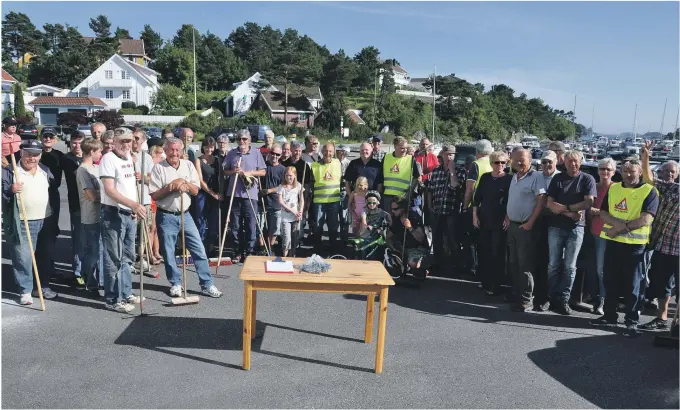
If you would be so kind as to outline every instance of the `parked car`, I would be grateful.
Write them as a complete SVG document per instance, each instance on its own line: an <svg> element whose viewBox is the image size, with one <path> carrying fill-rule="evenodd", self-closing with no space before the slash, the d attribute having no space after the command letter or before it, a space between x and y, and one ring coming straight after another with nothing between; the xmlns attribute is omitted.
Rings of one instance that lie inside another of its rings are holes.
<svg viewBox="0 0 680 410"><path fill-rule="evenodd" d="M161 135L162 131L161 128L157 127L145 127L143 128L146 133L148 138L152 138L155 137L159 138L163 136Z"/></svg>
<svg viewBox="0 0 680 410"><path fill-rule="evenodd" d="M88 137L92 137L91 130L91 125L79 125L76 130L84 134L86 138Z"/></svg>
<svg viewBox="0 0 680 410"><path fill-rule="evenodd" d="M248 127L247 128L251 136L251 142L255 142L264 141L264 139L266 131L270 130L270 127L266 125L248 125Z"/></svg>
<svg viewBox="0 0 680 410"><path fill-rule="evenodd" d="M22 124L17 126L17 133L19 134L22 139L35 139L38 137L38 133L37 126L33 124Z"/></svg>
<svg viewBox="0 0 680 410"><path fill-rule="evenodd" d="M455 161L456 165L464 165L466 159L469 155L476 156L476 150L475 146L469 145L456 145L456 150Z"/></svg>
<svg viewBox="0 0 680 410"><path fill-rule="evenodd" d="M221 127L217 127L212 131L211 136L216 139L218 137L223 134L226 134L229 139L230 142L234 142L236 131L236 130L232 128Z"/></svg>

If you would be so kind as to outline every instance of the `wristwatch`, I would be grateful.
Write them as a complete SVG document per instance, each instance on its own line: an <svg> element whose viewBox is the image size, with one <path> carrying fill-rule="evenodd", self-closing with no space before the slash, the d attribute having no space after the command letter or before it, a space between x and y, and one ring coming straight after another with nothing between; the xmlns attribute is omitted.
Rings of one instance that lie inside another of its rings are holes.
<svg viewBox="0 0 680 410"><path fill-rule="evenodd" d="M570 205L567 204L566 206L566 210L570 212L571 212Z"/></svg>

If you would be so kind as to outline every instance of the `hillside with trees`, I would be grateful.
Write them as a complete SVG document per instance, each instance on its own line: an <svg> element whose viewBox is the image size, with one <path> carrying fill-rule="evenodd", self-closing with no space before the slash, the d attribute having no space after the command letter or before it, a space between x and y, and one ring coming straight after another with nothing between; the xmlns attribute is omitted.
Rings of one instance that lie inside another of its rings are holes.
<svg viewBox="0 0 680 410"><path fill-rule="evenodd" d="M341 117L350 126L347 109L361 109L366 126L351 126L353 137L368 135L387 125L394 134L411 135L418 130L424 130L430 135L432 127L432 101L397 94L391 66L400 64L394 56L384 56L376 46L368 45L352 56L342 49L333 52L310 37L291 28L281 29L249 22L235 29L224 39L208 31L202 33L191 25L183 24L172 38L164 40L148 23L137 37L144 41L145 51L151 59L150 67L158 72L161 89L153 101L152 113L183 115L194 109L193 41L195 37L197 65L196 76L198 108L224 108L222 101L233 88L233 83L241 81L259 71L270 84L283 85L287 93L299 93L306 86L319 86L325 99L316 119L314 132L338 133ZM481 84L473 84L453 74L436 77L436 93L440 96L435 105L435 126L437 139L466 140L485 137L497 141L505 141L518 134L531 134L550 139L566 139L586 133L585 127L577 123L574 114L548 106L539 98L532 98L503 84L495 85L488 90ZM39 30L26 14L9 12L2 21L2 67L26 86L46 84L64 88L73 88L118 49L118 39L136 37L122 26L114 28L107 17L101 14L90 19L89 26L96 36L89 44L77 29L67 24L46 24ZM21 66L16 62L27 53L32 54L30 64ZM259 121L272 122L262 115L251 113ZM282 133L288 130L282 124L271 124ZM383 70L383 83L378 85L376 74ZM431 90L433 77L424 85Z"/></svg>

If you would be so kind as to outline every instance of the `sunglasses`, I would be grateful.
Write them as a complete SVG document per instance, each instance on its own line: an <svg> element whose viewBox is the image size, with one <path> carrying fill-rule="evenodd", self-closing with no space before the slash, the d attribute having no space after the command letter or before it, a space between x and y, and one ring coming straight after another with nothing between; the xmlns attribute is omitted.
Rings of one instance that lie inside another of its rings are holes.
<svg viewBox="0 0 680 410"><path fill-rule="evenodd" d="M606 171L613 172L613 170L608 168L599 168L599 171Z"/></svg>
<svg viewBox="0 0 680 410"><path fill-rule="evenodd" d="M367 205L378 205L378 202L376 201L369 201L368 200Z"/></svg>
<svg viewBox="0 0 680 410"><path fill-rule="evenodd" d="M119 140L120 143L125 143L123 144L132 143L132 140L130 139L126 139L124 140Z"/></svg>
<svg viewBox="0 0 680 410"><path fill-rule="evenodd" d="M315 142L310 145L317 146L320 144L318 142Z"/></svg>
<svg viewBox="0 0 680 410"><path fill-rule="evenodd" d="M504 165L507 163L504 161L494 161L493 163L496 165Z"/></svg>
<svg viewBox="0 0 680 410"><path fill-rule="evenodd" d="M283 154L279 153L272 153L274 152L270 153L270 155L277 157L281 156Z"/></svg>
<svg viewBox="0 0 680 410"><path fill-rule="evenodd" d="M545 165L550 164L551 164L554 162L550 160L542 160L541 163Z"/></svg>
<svg viewBox="0 0 680 410"><path fill-rule="evenodd" d="M49 135L49 134L47 135L43 135L42 137L43 141L45 139L53 139L57 138L53 135Z"/></svg>

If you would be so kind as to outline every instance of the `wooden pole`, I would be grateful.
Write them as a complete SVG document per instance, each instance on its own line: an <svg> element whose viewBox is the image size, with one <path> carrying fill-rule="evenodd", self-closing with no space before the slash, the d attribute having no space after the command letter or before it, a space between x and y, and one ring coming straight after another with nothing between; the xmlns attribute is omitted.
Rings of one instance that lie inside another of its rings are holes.
<svg viewBox="0 0 680 410"><path fill-rule="evenodd" d="M41 284L38 271L35 255L34 246L32 242L26 211L22 193L17 193L20 206L21 213L24 221L24 225L27 236L28 243L31 255L34 274L35 278L41 306L41 311L45 311L45 307ZM14 154L10 154L13 167L15 183L20 184L20 179L17 170L17 165Z"/></svg>
<svg viewBox="0 0 680 410"><path fill-rule="evenodd" d="M218 262L215 271L215 275L217 275L221 262L223 249L226 237L226 234L228 230L228 224L230 219L233 202L235 190L236 185L238 181L236 175L234 175L234 183L233 183L228 211L226 219L224 231L222 233L218 257ZM237 165L240 169L241 159L240 157Z"/></svg>

